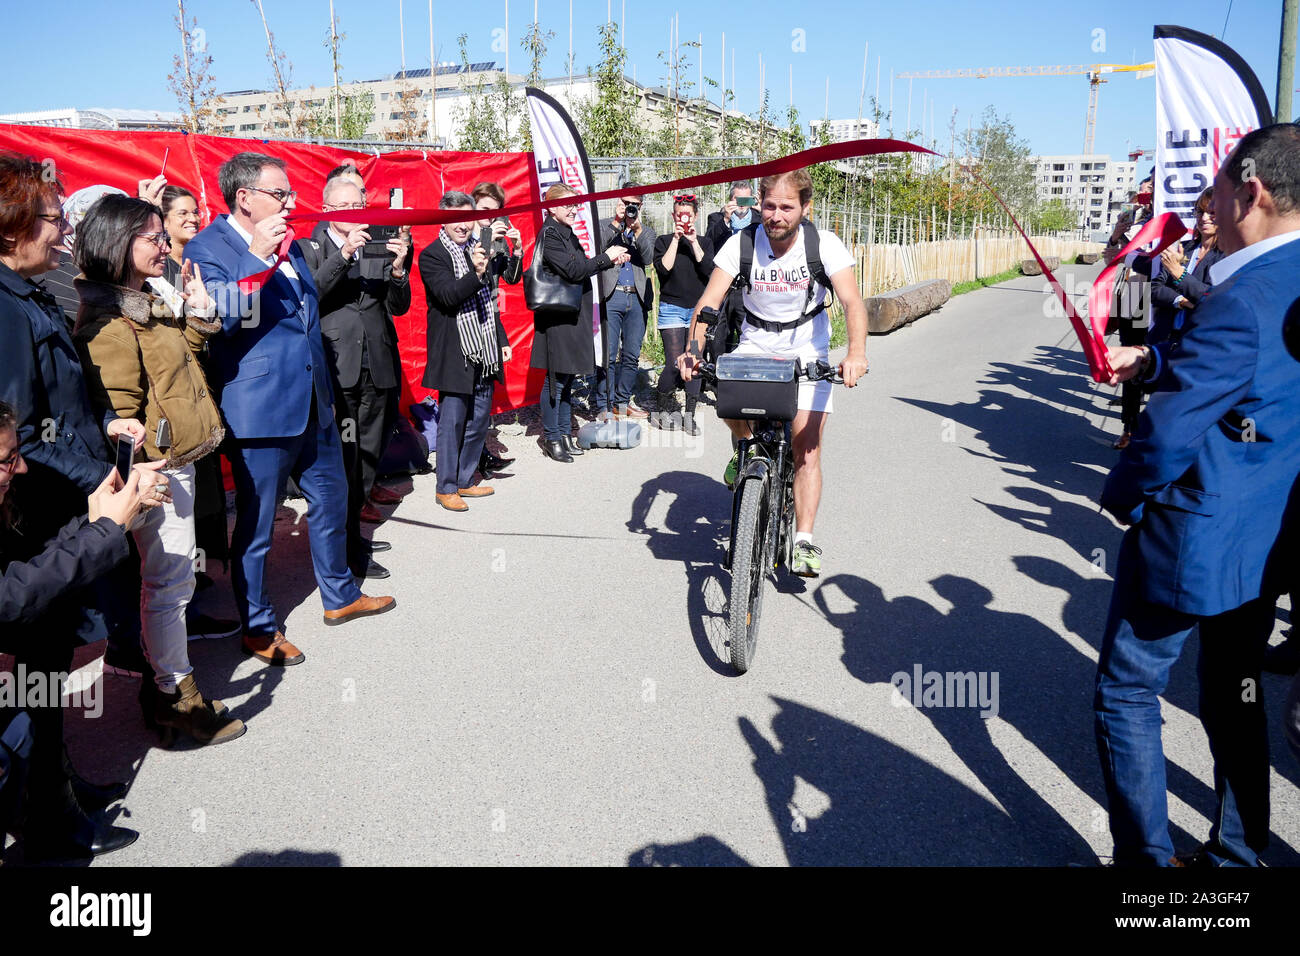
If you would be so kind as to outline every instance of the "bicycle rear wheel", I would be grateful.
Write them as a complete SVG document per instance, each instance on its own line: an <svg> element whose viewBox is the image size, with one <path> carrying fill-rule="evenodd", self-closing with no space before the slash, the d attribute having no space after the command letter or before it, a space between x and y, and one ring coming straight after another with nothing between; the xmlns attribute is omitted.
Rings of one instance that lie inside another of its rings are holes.
<svg viewBox="0 0 1300 956"><path fill-rule="evenodd" d="M738 673L745 673L751 665L756 649L764 581L768 567L763 554L767 533L767 489L765 480L752 478L743 482L735 532L735 545L731 563L731 581L728 616L730 661Z"/></svg>

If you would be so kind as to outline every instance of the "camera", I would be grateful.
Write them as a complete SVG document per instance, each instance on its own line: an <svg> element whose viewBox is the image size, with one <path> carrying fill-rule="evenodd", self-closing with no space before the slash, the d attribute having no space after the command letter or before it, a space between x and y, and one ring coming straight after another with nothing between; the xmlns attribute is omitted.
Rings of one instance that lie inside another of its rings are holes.
<svg viewBox="0 0 1300 956"><path fill-rule="evenodd" d="M640 203L626 203L624 207L624 221L630 224L636 221L639 217Z"/></svg>

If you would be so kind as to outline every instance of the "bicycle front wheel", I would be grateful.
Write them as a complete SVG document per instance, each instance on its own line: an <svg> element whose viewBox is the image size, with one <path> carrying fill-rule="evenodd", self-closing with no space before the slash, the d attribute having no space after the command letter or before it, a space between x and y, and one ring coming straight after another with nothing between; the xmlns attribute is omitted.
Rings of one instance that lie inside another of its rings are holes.
<svg viewBox="0 0 1300 956"><path fill-rule="evenodd" d="M745 673L751 665L756 649L764 581L767 569L763 556L767 519L766 482L753 478L743 482L735 532L735 545L732 559L729 607L729 638L730 662L739 673Z"/></svg>

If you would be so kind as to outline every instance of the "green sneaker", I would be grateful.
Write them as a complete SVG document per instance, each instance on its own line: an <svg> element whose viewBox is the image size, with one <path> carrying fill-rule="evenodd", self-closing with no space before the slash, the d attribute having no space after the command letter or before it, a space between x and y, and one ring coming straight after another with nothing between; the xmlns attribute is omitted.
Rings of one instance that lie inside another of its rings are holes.
<svg viewBox="0 0 1300 956"><path fill-rule="evenodd" d="M821 549L811 544L801 541L794 545L790 571L795 575L812 578L819 577L821 568Z"/></svg>
<svg viewBox="0 0 1300 956"><path fill-rule="evenodd" d="M738 476L739 464L739 448L733 454L724 472L723 479L724 483L729 490L733 489Z"/></svg>

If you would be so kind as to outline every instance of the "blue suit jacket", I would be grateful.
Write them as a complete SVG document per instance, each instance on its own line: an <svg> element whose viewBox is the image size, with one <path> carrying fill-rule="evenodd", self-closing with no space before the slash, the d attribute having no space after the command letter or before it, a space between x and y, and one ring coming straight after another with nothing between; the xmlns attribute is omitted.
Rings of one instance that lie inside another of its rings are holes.
<svg viewBox="0 0 1300 956"><path fill-rule="evenodd" d="M298 436L306 432L313 399L321 427L333 423L333 396L321 334L316 290L309 267L293 243L288 258L299 278L296 283L279 269L259 292L247 297L236 288L239 279L266 270L267 265L256 257L222 215L186 245L185 255L196 264L210 294L216 301L224 332L210 338L210 367L230 435L238 440Z"/></svg>
<svg viewBox="0 0 1300 956"><path fill-rule="evenodd" d="M1106 481L1101 504L1121 521L1133 524L1143 562L1141 581L1146 599L1198 617L1219 614L1262 596L1274 596L1290 587L1300 516L1294 503L1300 466L1300 365L1286 352L1282 338L1283 318L1300 296L1300 244L1299 240L1269 251L1211 290L1198 305L1180 342L1161 353L1165 367L1133 439Z"/></svg>

